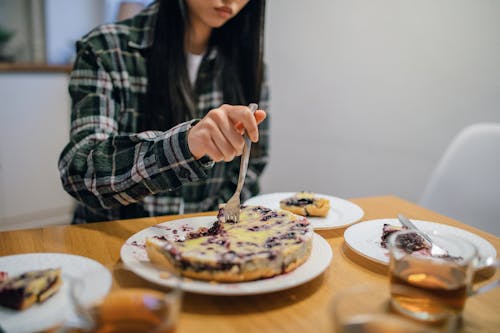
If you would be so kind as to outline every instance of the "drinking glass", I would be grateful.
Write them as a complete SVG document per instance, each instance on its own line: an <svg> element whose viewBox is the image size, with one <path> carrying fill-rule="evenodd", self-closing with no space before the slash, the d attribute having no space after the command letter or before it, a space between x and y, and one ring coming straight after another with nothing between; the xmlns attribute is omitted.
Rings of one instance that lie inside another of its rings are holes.
<svg viewBox="0 0 500 333"><path fill-rule="evenodd" d="M433 232L429 235L434 243L448 252L444 255L431 255L429 247L421 233L411 230L397 232L389 238L391 303L395 310L403 314L419 320L437 322L454 316L459 319L464 308L467 297L487 290L493 285L498 284L498 280L479 290L473 290L472 285L473 275L481 261L476 248L472 243L456 235ZM498 266L498 260L491 258L486 260Z"/></svg>
<svg viewBox="0 0 500 333"><path fill-rule="evenodd" d="M97 333L171 333L175 331L182 300L182 292L180 286L181 281L176 272L168 271L164 268L159 269L159 273L169 281L169 287L160 287L144 281L130 271L129 267L122 264L118 264L110 268L113 279L112 285L109 292L100 298L90 297L97 282L91 271L86 274L70 280L70 293L76 317L66 323L60 332Z"/></svg>

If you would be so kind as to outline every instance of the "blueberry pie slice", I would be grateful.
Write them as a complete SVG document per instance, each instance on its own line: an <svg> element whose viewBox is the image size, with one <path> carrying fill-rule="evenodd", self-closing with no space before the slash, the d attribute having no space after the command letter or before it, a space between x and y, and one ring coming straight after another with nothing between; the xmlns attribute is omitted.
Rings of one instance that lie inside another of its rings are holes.
<svg viewBox="0 0 500 333"><path fill-rule="evenodd" d="M409 233L399 239L398 246L404 249L407 253L418 252L423 255L430 255L430 245L421 236L416 233ZM407 226L396 226L389 224L384 223L383 227L381 239L381 246L384 248L388 248L388 240L391 235L396 232L403 230L408 230Z"/></svg>
<svg viewBox="0 0 500 333"><path fill-rule="evenodd" d="M314 193L308 192L300 192L291 197L287 198L280 201L280 208L286 210L290 211L296 214L304 216L325 217L328 213L330 209L330 202L328 199L316 197Z"/></svg>
<svg viewBox="0 0 500 333"><path fill-rule="evenodd" d="M43 302L56 293L62 285L61 272L60 268L50 269L30 271L14 277L7 279L0 284L0 305L17 310L23 310L38 302Z"/></svg>
<svg viewBox="0 0 500 333"><path fill-rule="evenodd" d="M160 265L172 266L179 270L183 276L204 280L224 282L237 282L253 280L270 277L288 272L303 264L309 256L311 251L313 233L309 221L305 218L283 210L273 210L259 206L242 206L240 214L240 222L234 223L224 220L223 207L219 212L218 218L210 228L201 228L180 239L166 239L166 237L151 237L146 240L146 250L151 261Z"/></svg>
<svg viewBox="0 0 500 333"><path fill-rule="evenodd" d="M407 227L401 226L395 226L390 224L384 223L382 232L381 241L380 245L384 248L388 248L388 240L389 236L396 232L403 230L407 230Z"/></svg>

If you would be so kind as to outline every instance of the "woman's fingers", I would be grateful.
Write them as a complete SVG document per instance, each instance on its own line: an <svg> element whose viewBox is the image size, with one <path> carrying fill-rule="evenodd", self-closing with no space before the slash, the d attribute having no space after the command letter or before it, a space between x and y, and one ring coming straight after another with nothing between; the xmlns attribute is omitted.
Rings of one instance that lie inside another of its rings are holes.
<svg viewBox="0 0 500 333"><path fill-rule="evenodd" d="M250 139L255 142L258 141L258 124L266 118L266 113L262 110L257 110L253 115L248 107L242 106L223 105L219 108L212 110L191 129L188 134L188 145L194 157L198 159L207 154L213 161L231 161L236 156L241 155L244 144L244 140L242 134L246 131Z"/></svg>
<svg viewBox="0 0 500 333"><path fill-rule="evenodd" d="M217 162L223 160L223 156L214 142L212 138L210 126L209 122L202 120L189 130L187 138L189 148L191 152L195 159L199 159L205 155L209 156L213 160Z"/></svg>
<svg viewBox="0 0 500 333"><path fill-rule="evenodd" d="M257 124L259 124L264 120L266 119L267 115L265 111L263 110L257 110L254 115L254 116L256 120Z"/></svg>
<svg viewBox="0 0 500 333"><path fill-rule="evenodd" d="M217 138L217 140L214 140L224 155L226 161L231 161L235 156L241 155L244 145L244 141L242 137L235 129L233 124L228 117L225 112L216 109L210 112L208 116L216 125L218 130L217 133L214 133L214 139Z"/></svg>
<svg viewBox="0 0 500 333"><path fill-rule="evenodd" d="M238 144L227 138L227 136L221 128L217 128L217 130L214 130L211 134L212 140L219 151L223 157L222 159L225 161L231 161L237 155L241 155L240 148L234 146ZM238 135L234 129L231 130L236 134L236 139L243 141L242 137Z"/></svg>
<svg viewBox="0 0 500 333"><path fill-rule="evenodd" d="M213 161L218 162L224 160L224 156L220 151L216 144L210 139L206 144L205 149L203 154L201 154L198 158L193 152L193 156L198 159L205 155L209 156Z"/></svg>
<svg viewBox="0 0 500 333"><path fill-rule="evenodd" d="M226 110L229 117L231 121L235 124L242 123L244 129L249 137L251 141L256 142L258 141L258 129L256 120L253 114L248 107L244 106L236 106L224 105L220 108Z"/></svg>
<svg viewBox="0 0 500 333"><path fill-rule="evenodd" d="M257 125L259 125L262 121L266 119L267 115L265 111L263 110L256 110L255 114L254 115ZM241 135L245 134L244 133L244 127L242 123L240 122L239 122L236 124L236 128Z"/></svg>

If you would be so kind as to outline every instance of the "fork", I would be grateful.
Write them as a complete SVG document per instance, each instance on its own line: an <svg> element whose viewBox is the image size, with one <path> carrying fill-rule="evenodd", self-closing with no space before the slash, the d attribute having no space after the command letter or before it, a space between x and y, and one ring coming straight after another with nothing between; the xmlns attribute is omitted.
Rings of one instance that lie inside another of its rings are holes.
<svg viewBox="0 0 500 333"><path fill-rule="evenodd" d="M448 253L449 252L434 243L430 236L423 232L419 229L405 216L401 214L398 214L398 219L402 225L403 225L412 230L419 232L419 233L431 246L431 255L434 256L440 256L447 255Z"/></svg>
<svg viewBox="0 0 500 333"><path fill-rule="evenodd" d="M240 210L240 196L243 186L247 171L249 157L250 153L251 141L245 131L244 136L245 144L243 150L240 163L240 168L238 180L237 187L234 193L230 199L229 199L224 207L224 215L226 221L239 222ZM249 104L250 111L254 114L257 109L258 105L254 103Z"/></svg>

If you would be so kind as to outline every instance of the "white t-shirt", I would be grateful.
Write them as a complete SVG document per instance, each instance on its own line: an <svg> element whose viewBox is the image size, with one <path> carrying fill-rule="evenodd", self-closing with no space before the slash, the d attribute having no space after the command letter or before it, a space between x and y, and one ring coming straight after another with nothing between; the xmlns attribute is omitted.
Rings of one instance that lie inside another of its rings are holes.
<svg viewBox="0 0 500 333"><path fill-rule="evenodd" d="M191 85L194 85L197 75L199 67L203 58L204 54L193 54L188 52L187 55L187 66L189 77L189 79L191 83Z"/></svg>

